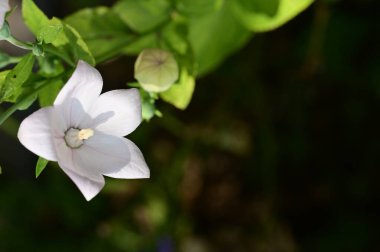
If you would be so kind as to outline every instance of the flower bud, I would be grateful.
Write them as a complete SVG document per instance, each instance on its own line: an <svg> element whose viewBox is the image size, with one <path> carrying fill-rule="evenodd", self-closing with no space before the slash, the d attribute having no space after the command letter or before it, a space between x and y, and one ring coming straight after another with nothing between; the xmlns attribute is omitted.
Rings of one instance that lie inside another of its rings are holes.
<svg viewBox="0 0 380 252"><path fill-rule="evenodd" d="M44 56L44 51L42 46L38 44L33 44L33 46L32 51L35 56Z"/></svg>
<svg viewBox="0 0 380 252"><path fill-rule="evenodd" d="M135 63L135 77L141 85L143 89L149 92L161 92L169 89L172 84L178 79L179 74L178 65L173 55L169 52L164 50L158 49L144 49L139 55Z"/></svg>

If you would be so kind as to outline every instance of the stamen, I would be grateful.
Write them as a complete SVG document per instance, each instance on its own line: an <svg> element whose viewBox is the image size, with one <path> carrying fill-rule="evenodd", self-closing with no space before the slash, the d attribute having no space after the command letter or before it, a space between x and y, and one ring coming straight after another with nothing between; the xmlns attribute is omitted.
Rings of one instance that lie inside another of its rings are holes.
<svg viewBox="0 0 380 252"><path fill-rule="evenodd" d="M94 131L93 130L89 128L85 129L81 129L71 128L70 129L66 131L64 139L68 147L75 149L81 147L83 144L85 142L83 141L88 139L94 135Z"/></svg>
<svg viewBox="0 0 380 252"><path fill-rule="evenodd" d="M92 129L88 128L87 129L83 129L79 131L78 138L81 140L86 140L94 135L94 131Z"/></svg>

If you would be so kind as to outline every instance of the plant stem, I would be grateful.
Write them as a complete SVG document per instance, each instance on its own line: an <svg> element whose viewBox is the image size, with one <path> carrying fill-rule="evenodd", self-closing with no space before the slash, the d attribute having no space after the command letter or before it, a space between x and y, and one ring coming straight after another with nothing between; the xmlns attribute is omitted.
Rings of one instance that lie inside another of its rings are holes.
<svg viewBox="0 0 380 252"><path fill-rule="evenodd" d="M18 40L12 36L11 36L6 39L7 41L15 46L25 50L33 50L33 46L32 44L23 42Z"/></svg>

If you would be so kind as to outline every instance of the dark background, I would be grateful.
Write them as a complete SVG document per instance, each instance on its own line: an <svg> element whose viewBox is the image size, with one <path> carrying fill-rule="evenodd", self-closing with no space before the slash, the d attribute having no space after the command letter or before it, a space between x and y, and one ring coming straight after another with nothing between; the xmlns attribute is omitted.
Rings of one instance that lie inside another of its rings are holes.
<svg viewBox="0 0 380 252"><path fill-rule="evenodd" d="M380 58L380 6L377 0L346 0L342 1L317 1L305 12L278 30L263 34L256 34L248 44L229 58L213 72L199 79L192 102L186 111L179 111L163 103L158 104L165 116L142 124L130 137L141 149L151 170L151 178L147 180L108 180L105 189L91 202L86 202L69 178L56 166L50 165L38 179L34 178L35 156L22 147L13 135L0 131L0 161L2 168L0 179L0 251L238 251L278 252L305 251L379 251L379 164ZM133 80L133 58L123 57L98 67L105 81L105 90L125 87L125 82ZM110 3L105 1L36 1L49 16L62 17L82 7ZM14 119L19 121L32 111L17 113Z"/></svg>

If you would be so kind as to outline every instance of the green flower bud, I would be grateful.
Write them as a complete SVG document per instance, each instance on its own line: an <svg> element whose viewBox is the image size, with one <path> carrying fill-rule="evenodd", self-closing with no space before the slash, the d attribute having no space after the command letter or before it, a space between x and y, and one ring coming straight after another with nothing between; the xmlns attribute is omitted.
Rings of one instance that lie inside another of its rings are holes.
<svg viewBox="0 0 380 252"><path fill-rule="evenodd" d="M173 55L169 52L164 50L158 49L144 49L139 55L135 63L135 71L134 76L136 80L138 80L142 87L144 89L149 92L161 92L169 89L172 84L178 79L179 73L178 65Z"/></svg>
<svg viewBox="0 0 380 252"><path fill-rule="evenodd" d="M44 51L42 46L38 44L33 44L33 46L32 51L35 56L44 56Z"/></svg>

